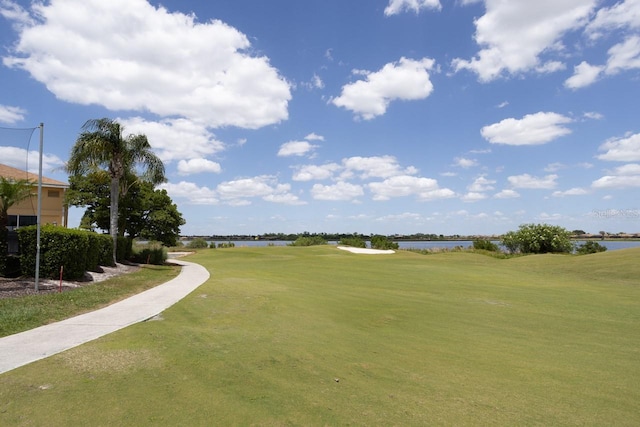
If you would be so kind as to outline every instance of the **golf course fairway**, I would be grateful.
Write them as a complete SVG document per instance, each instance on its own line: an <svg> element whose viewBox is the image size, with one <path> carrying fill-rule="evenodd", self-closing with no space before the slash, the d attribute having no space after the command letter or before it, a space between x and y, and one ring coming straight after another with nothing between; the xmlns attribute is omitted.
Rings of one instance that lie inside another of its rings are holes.
<svg viewBox="0 0 640 427"><path fill-rule="evenodd" d="M580 256L540 254L503 260L466 251L425 255L404 251L382 255L359 255L331 247L277 247L206 249L185 259L205 266L212 275L206 283L158 317L49 358L0 375L0 426L120 425L319 426L536 425L640 426L640 248Z"/></svg>

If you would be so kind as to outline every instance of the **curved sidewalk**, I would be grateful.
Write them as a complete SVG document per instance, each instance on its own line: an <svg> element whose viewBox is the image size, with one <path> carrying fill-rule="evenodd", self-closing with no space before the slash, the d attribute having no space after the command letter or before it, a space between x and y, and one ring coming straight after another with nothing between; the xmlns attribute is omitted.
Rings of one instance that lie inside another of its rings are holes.
<svg viewBox="0 0 640 427"><path fill-rule="evenodd" d="M133 324L150 319L165 310L203 284L210 276L209 272L199 264L173 259L167 261L183 266L180 274L172 280L124 300L98 310L61 321L5 337L0 339L0 374L30 363L50 356L95 339Z"/></svg>

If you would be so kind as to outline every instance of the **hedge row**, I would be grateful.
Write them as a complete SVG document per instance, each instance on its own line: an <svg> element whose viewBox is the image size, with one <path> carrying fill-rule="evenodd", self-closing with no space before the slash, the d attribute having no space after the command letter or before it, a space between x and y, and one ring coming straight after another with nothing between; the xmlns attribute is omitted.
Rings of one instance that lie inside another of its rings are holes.
<svg viewBox="0 0 640 427"><path fill-rule="evenodd" d="M49 225L45 225L41 227L40 240L40 277L58 279L62 267L62 279L67 280L80 280L84 275L85 271L97 271L100 265L113 266L112 254L113 248L111 236L84 231ZM18 232L20 251L20 261L22 274L29 277L35 277L35 272L37 245L37 226L21 227ZM130 242L118 242L118 250L122 249L123 257L127 252L131 253L131 240L122 238Z"/></svg>

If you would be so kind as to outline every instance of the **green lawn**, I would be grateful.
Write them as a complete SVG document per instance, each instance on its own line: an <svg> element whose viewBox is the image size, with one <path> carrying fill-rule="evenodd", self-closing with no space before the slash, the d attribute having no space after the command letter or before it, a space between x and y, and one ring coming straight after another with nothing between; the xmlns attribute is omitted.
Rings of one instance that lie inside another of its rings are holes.
<svg viewBox="0 0 640 427"><path fill-rule="evenodd" d="M640 425L640 248L583 256L541 255L502 260L470 253L423 255L407 252L379 256L355 255L329 247L265 247L205 250L187 259L204 265L213 273L209 281L163 314L161 320L141 323L64 353L0 375L0 425L269 425L508 425Z"/></svg>

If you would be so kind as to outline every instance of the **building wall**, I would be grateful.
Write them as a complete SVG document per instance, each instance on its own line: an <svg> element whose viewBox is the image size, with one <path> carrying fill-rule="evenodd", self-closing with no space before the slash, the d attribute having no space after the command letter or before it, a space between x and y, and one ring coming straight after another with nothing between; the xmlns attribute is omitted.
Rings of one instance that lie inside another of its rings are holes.
<svg viewBox="0 0 640 427"><path fill-rule="evenodd" d="M57 187L48 187L43 184L42 189L41 224L54 224L60 226L67 226L67 209L64 203L65 189ZM37 187L34 187L33 196L14 205L8 211L8 215L29 216L37 216Z"/></svg>

